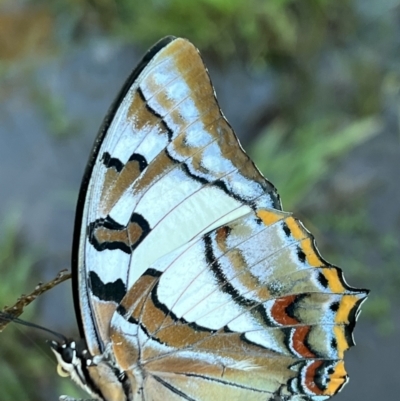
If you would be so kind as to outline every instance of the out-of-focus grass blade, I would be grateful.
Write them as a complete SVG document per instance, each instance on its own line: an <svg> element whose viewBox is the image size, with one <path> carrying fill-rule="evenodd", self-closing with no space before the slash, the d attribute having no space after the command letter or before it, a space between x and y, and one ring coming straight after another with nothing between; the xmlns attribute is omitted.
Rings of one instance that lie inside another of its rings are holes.
<svg viewBox="0 0 400 401"><path fill-rule="evenodd" d="M300 202L304 196L327 172L332 161L339 158L380 132L382 122L377 118L373 117L356 121L340 127L336 120L321 120L299 128L293 132L289 132L289 128L281 121L277 122L266 129L262 135L253 142L249 152L262 172L276 185L285 205L285 210L293 210L294 206Z"/></svg>

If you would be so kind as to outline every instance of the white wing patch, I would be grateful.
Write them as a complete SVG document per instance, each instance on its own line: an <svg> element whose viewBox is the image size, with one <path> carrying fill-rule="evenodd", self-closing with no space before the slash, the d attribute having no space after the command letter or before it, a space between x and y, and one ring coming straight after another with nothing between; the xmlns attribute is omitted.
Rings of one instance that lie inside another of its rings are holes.
<svg viewBox="0 0 400 401"><path fill-rule="evenodd" d="M225 194L216 188L210 187L204 187L185 199L178 204L169 208L169 212L162 217L158 219L159 223L153 226L151 231L148 236L144 239L139 248L135 250L130 263L130 269L128 287L131 287L133 284L153 262L195 237L207 230L211 230L216 226L220 226L226 221L227 213L231 212L230 218L234 216L238 216L249 212L250 208L246 207L240 208L240 203ZM179 188L176 187L175 196L179 195ZM210 199L218 199L218 202L211 203ZM189 219L192 224L186 224ZM186 186L190 188L190 183Z"/></svg>
<svg viewBox="0 0 400 401"><path fill-rule="evenodd" d="M94 248L87 240L86 245L86 261L89 271L95 271L96 273L104 283L114 282L122 278L124 282L128 274L128 270L130 259L130 255L118 249L110 250L106 249L100 252ZM97 266L103 266L100 270ZM94 266L94 269L89 268Z"/></svg>

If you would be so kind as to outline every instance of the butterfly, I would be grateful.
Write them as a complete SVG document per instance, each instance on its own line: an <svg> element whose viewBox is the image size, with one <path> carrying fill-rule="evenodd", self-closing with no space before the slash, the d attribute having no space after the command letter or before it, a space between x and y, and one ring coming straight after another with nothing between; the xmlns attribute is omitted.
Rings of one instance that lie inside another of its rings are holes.
<svg viewBox="0 0 400 401"><path fill-rule="evenodd" d="M158 42L145 56L126 82L105 119L95 143L83 180L78 201L73 248L73 279L74 299L82 341L52 342L51 347L57 358L59 374L71 377L95 399L106 401L177 401L246 400L323 401L336 394L348 380L343 360L344 353L353 343L352 331L367 291L347 286L340 269L324 261L316 248L313 236L289 213L283 211L276 188L265 179L241 147L236 136L219 107L207 70L197 49L186 39L167 37Z"/></svg>

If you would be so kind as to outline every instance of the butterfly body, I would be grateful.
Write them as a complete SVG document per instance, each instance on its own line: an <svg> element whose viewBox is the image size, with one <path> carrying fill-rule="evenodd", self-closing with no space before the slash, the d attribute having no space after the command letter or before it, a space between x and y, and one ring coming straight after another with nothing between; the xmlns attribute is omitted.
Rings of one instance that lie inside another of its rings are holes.
<svg viewBox="0 0 400 401"><path fill-rule="evenodd" d="M73 254L75 299L82 334L88 349L78 355L69 345L52 344L60 366L93 396L104 401L175 401L246 400L322 401L337 393L347 381L342 354L353 344L352 332L359 309L367 291L348 287L340 269L323 260L315 247L313 236L290 214L282 211L279 197L273 185L264 178L243 150L218 105L209 76L197 50L186 40L169 37L159 42L146 56L124 86L102 127L85 174L78 203Z"/></svg>

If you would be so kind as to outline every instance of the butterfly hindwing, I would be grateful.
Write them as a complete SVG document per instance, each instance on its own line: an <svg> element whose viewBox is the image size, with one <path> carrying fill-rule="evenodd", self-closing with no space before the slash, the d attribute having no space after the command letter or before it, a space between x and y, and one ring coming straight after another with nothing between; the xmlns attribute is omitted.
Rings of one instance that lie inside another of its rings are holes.
<svg viewBox="0 0 400 401"><path fill-rule="evenodd" d="M154 386L167 396L172 392L179 399L209 400L221 393L228 399L272 400L279 395L288 400L303 399L298 395L323 400L336 393L348 379L343 366L343 352L352 345L352 331L356 312L365 294L346 286L339 270L322 260L312 243L312 236L292 217L284 212L259 210L257 214L253 212L196 239L156 261L128 292L112 322L112 332L117 344L123 338L123 350L132 349L154 384L145 388L145 393L155 391Z"/></svg>

